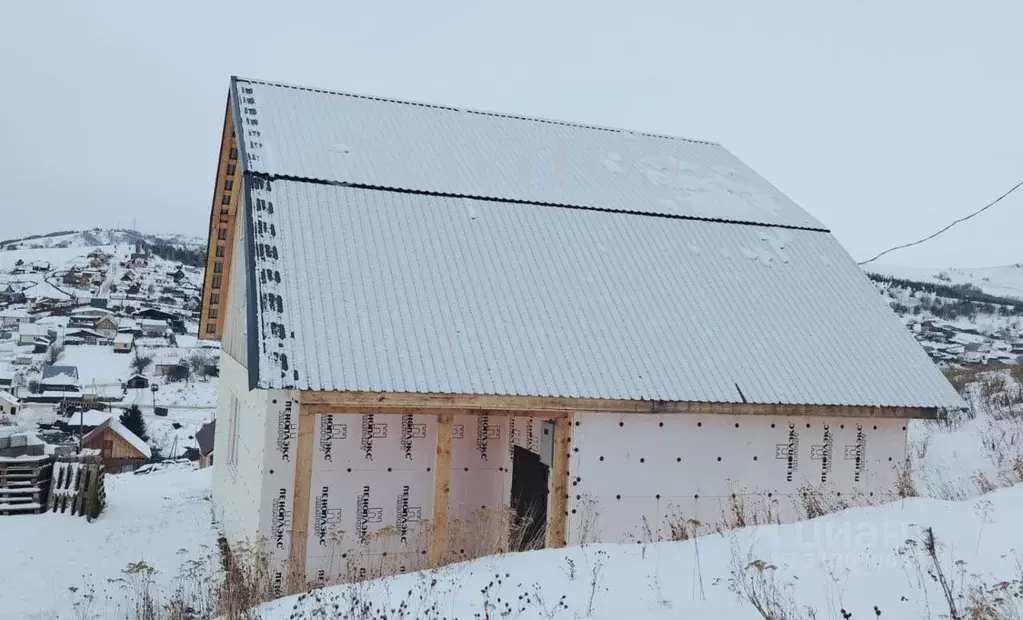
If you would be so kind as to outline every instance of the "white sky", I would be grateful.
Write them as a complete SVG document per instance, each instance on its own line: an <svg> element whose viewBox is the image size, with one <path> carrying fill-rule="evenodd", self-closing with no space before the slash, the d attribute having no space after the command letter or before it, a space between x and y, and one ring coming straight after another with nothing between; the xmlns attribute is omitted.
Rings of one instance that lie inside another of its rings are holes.
<svg viewBox="0 0 1023 620"><path fill-rule="evenodd" d="M1012 0L603 1L413 2L266 1L4 0L0 2L0 239L58 229L117 225L149 231L206 234L226 92L230 74L335 89L680 135L719 141L832 229L857 259L922 235L986 203L1023 178L1023 2ZM887 263L928 266L1022 263L1023 191L933 243L884 258Z"/></svg>

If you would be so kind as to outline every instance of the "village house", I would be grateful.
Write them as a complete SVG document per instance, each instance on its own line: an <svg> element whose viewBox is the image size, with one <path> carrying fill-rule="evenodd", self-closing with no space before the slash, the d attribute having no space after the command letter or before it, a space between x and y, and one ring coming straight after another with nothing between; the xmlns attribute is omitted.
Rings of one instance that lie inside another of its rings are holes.
<svg viewBox="0 0 1023 620"><path fill-rule="evenodd" d="M42 392L63 393L63 392L74 393L80 391L80 386L78 369L76 366L60 365L51 365L43 368L41 378L39 382L40 386Z"/></svg>
<svg viewBox="0 0 1023 620"><path fill-rule="evenodd" d="M5 367L0 367L0 389L8 391L13 391L13 389L15 378L15 374L13 370Z"/></svg>
<svg viewBox="0 0 1023 620"><path fill-rule="evenodd" d="M154 358L152 363L154 376L170 376L174 375L182 364L181 359L177 357L166 356Z"/></svg>
<svg viewBox="0 0 1023 620"><path fill-rule="evenodd" d="M144 308L134 313L133 316L136 320L142 320L163 321L168 322L176 318L175 314L163 311L156 308Z"/></svg>
<svg viewBox="0 0 1023 620"><path fill-rule="evenodd" d="M84 328L69 329L65 334L64 339L65 344L72 345L83 344L92 345L109 342L109 338L105 335L90 329Z"/></svg>
<svg viewBox="0 0 1023 620"><path fill-rule="evenodd" d="M22 323L27 323L31 322L31 318L27 310L20 308L11 308L0 310L0 328L16 328Z"/></svg>
<svg viewBox="0 0 1023 620"><path fill-rule="evenodd" d="M9 392L4 390L0 390L0 415L15 416L20 406L20 401Z"/></svg>
<svg viewBox="0 0 1023 620"><path fill-rule="evenodd" d="M121 473L133 471L148 462L153 457L149 445L123 425L115 415L108 415L106 419L87 433L82 439L83 448L99 450L105 468L108 473Z"/></svg>
<svg viewBox="0 0 1023 620"><path fill-rule="evenodd" d="M37 340L48 336L48 331L45 326L32 323L18 323L18 341L20 345L34 345Z"/></svg>
<svg viewBox="0 0 1023 620"><path fill-rule="evenodd" d="M170 330L168 323L163 320L157 320L143 319L138 322L138 328L142 337L161 337L166 335Z"/></svg>
<svg viewBox="0 0 1023 620"><path fill-rule="evenodd" d="M125 389L145 389L149 387L149 379L140 374L134 374L126 380Z"/></svg>
<svg viewBox="0 0 1023 620"><path fill-rule="evenodd" d="M130 333L117 333L113 340L113 348L116 353L129 353L133 350L134 344L134 334Z"/></svg>
<svg viewBox="0 0 1023 620"><path fill-rule="evenodd" d="M550 548L587 542L629 542L664 534L672 517L719 525L738 493L768 523L804 518L800 493L809 488L831 501L895 497L899 468L905 460L908 419L929 419L965 405L827 227L716 143L234 79L229 89L211 217L200 336L222 341L220 392L215 435L214 510L229 542L267 540L277 583L291 565L298 580L335 581L348 566L394 573L509 549L499 523L508 510L535 520L537 536ZM498 527L465 538L453 524L489 516Z"/></svg>
<svg viewBox="0 0 1023 620"><path fill-rule="evenodd" d="M213 455L216 423L215 420L203 425L195 436L198 447L199 457L199 467L204 468L213 465Z"/></svg>

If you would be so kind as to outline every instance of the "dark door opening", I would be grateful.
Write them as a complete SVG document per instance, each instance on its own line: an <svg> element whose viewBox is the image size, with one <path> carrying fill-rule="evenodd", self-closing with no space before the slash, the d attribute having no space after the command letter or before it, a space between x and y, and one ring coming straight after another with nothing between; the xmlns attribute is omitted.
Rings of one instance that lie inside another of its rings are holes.
<svg viewBox="0 0 1023 620"><path fill-rule="evenodd" d="M521 551L544 548L546 543L548 491L549 467L541 462L540 456L526 449L516 446L513 455L513 468L511 496L511 504L515 514L515 520L512 526L511 539L511 551Z"/></svg>

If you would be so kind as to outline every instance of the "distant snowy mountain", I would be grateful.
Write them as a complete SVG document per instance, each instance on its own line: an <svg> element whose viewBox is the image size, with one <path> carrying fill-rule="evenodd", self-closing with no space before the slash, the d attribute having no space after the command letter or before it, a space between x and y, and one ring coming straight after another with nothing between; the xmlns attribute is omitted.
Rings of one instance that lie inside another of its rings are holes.
<svg viewBox="0 0 1023 620"><path fill-rule="evenodd" d="M40 235L33 235L21 238L0 240L0 250L87 247L111 246L123 244L131 245L142 243L152 246L173 246L185 248L200 248L205 246L206 239L175 234L156 235L125 229L95 229L76 231L61 231Z"/></svg>
<svg viewBox="0 0 1023 620"><path fill-rule="evenodd" d="M979 288L992 295L1019 299L1023 301L1023 263L1008 266L977 268L950 268L942 269L889 266L872 266L869 271L915 281L954 285L969 285Z"/></svg>
<svg viewBox="0 0 1023 620"><path fill-rule="evenodd" d="M873 266L867 273L894 311L898 314L935 361L960 364L1023 364L1023 264L1004 267L930 269L887 266Z"/></svg>

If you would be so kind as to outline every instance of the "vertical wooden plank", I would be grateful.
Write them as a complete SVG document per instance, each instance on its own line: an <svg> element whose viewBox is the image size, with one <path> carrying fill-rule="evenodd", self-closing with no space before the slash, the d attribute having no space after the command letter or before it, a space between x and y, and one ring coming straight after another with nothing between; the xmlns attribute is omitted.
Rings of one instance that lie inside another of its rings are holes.
<svg viewBox="0 0 1023 620"><path fill-rule="evenodd" d="M297 443L292 513L292 526L289 558L291 577L295 582L294 586L299 589L305 589L305 570L310 508L311 477L313 464L315 416L303 412L302 407L296 402L298 409L298 420Z"/></svg>
<svg viewBox="0 0 1023 620"><path fill-rule="evenodd" d="M560 548L567 545L567 511L569 464L571 445L572 415L561 415L555 419L555 430L553 455L550 480L550 498L548 512L547 537L547 548Z"/></svg>
<svg viewBox="0 0 1023 620"><path fill-rule="evenodd" d="M453 414L448 413L438 415L436 454L434 465L434 484L432 526L429 539L428 562L430 567L439 566L443 561L447 545L448 529L452 440Z"/></svg>

